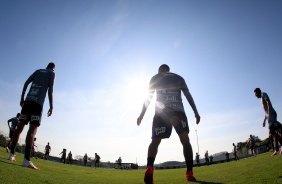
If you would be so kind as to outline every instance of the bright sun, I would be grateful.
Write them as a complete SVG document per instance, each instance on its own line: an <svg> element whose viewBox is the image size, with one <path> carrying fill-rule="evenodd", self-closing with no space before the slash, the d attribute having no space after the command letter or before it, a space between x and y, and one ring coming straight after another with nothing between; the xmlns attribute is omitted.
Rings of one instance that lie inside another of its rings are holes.
<svg viewBox="0 0 282 184"><path fill-rule="evenodd" d="M129 103L134 103L143 102L145 99L146 98L149 84L149 80L145 78L141 77L137 77L139 78L130 79L128 82L126 87L125 88L126 98Z"/></svg>

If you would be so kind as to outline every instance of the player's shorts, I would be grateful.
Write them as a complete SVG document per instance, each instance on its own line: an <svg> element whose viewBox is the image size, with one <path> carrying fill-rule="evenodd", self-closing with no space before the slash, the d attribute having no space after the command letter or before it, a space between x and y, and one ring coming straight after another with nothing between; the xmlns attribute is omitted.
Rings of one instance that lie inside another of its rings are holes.
<svg viewBox="0 0 282 184"><path fill-rule="evenodd" d="M41 121L42 111L43 107L40 105L34 102L30 101L25 101L23 106L21 112L19 120L27 125L29 121L30 123L31 124L37 124L39 127Z"/></svg>
<svg viewBox="0 0 282 184"><path fill-rule="evenodd" d="M274 128L278 125L276 124L277 122L277 114L274 110L273 112L271 112L270 118L268 117L269 128Z"/></svg>
<svg viewBox="0 0 282 184"><path fill-rule="evenodd" d="M49 155L49 153L51 152L47 151L46 150L45 155Z"/></svg>
<svg viewBox="0 0 282 184"><path fill-rule="evenodd" d="M169 111L156 112L156 113L153 119L152 132L152 139L157 138L169 138L171 134L172 130L172 126L174 127L178 135L179 133L185 132L189 133L188 121L185 113L180 111L176 111L168 110Z"/></svg>
<svg viewBox="0 0 282 184"><path fill-rule="evenodd" d="M9 134L9 138L12 139L14 132L15 131L10 129Z"/></svg>

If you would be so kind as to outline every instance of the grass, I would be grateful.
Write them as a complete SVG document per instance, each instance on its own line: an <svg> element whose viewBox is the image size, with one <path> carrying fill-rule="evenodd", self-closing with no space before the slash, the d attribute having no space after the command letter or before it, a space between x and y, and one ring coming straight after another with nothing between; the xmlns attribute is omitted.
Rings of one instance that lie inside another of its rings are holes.
<svg viewBox="0 0 282 184"><path fill-rule="evenodd" d="M142 184L143 183L144 170L121 170L100 168L96 169L88 167L77 166L58 163L47 161L40 159L32 159L34 164L42 170L38 171L26 168L21 166L23 158L22 154L17 153L17 162L13 163L7 160L8 155L4 148L0 148L0 179L1 183L22 183L20 184L29 183L48 183L52 184L61 183L76 184L80 183L111 184ZM198 181L194 183L216 184L227 183L282 183L282 155L279 155L271 157L271 153L266 153L258 155L258 156L231 162L199 167L194 167L194 174ZM154 184L181 184L187 183L185 179L185 169L170 169L168 170L155 170L154 175Z"/></svg>

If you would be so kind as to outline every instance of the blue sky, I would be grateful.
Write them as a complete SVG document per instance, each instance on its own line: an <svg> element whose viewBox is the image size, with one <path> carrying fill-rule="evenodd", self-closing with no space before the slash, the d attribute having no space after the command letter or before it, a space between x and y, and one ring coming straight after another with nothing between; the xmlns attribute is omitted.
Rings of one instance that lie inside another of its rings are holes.
<svg viewBox="0 0 282 184"><path fill-rule="evenodd" d="M7 120L21 110L19 102L23 84L30 74L37 69L46 67L52 60L56 65L56 82L54 92L54 108L53 115L47 119L48 101L46 97L42 122L37 134L37 144L44 145L49 141L52 148L51 155L58 156L63 147L72 152L74 156L87 154L92 157L97 152L103 161L115 161L119 156L126 162L146 163L147 150L150 140L152 119L154 114L154 102L153 100L139 128L136 124L136 120L140 113L145 93L151 77L156 74L159 66L165 63L170 66L171 71L181 75L186 81L201 116L200 124L196 125L194 115L188 103L184 99L184 104L189 122L191 143L195 154L198 149L195 129L198 134L200 154L202 157L207 149L211 154L223 151L232 151L232 143L245 141L251 133L264 140L268 135L268 128L261 128L264 116L260 101L253 94L254 88L259 87L269 95L278 114L278 121L282 110L282 88L279 81L281 77L282 39L282 2L278 0L248 0L228 1L220 0L210 1L206 0L194 1L127 0L85 1L0 1L0 61L0 130L8 133ZM159 148L156 163L171 160L183 161L182 148L177 135L174 131L171 138L163 141ZM27 126L21 137L24 141L26 133Z"/></svg>

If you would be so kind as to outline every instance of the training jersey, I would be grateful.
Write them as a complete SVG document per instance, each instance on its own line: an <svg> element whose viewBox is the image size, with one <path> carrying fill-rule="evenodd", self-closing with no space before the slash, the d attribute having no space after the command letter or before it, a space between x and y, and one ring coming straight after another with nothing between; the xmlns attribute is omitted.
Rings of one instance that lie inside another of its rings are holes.
<svg viewBox="0 0 282 184"><path fill-rule="evenodd" d="M32 101L42 106L43 106L46 95L47 89L48 91L49 99L51 109L53 106L53 98L52 100L53 89L55 78L55 73L52 71L48 69L38 69L40 70L36 70L27 80L24 85L23 91L22 94L22 100L23 98L28 85L32 82L30 89L26 97L25 101Z"/></svg>
<svg viewBox="0 0 282 184"><path fill-rule="evenodd" d="M266 100L270 100L269 96L266 94L268 93L262 92L261 101L262 101L262 105L264 109L266 117L267 116L269 116L268 111L268 106ZM271 105L270 113L276 112L272 106Z"/></svg>
<svg viewBox="0 0 282 184"><path fill-rule="evenodd" d="M248 139L250 140L248 141L252 147L253 146L255 145L255 141L253 137Z"/></svg>
<svg viewBox="0 0 282 184"><path fill-rule="evenodd" d="M51 149L50 145L46 145L45 149L48 153Z"/></svg>
<svg viewBox="0 0 282 184"><path fill-rule="evenodd" d="M151 78L150 83L149 89L153 94L155 90L156 92L156 101L155 108L156 112L160 110L164 109L168 107L174 111L179 111L184 112L184 109L181 96L181 90L187 99L192 99L192 97L186 84L185 80L180 76L174 73L166 72L162 72L157 74ZM196 110L195 106L191 109Z"/></svg>
<svg viewBox="0 0 282 184"><path fill-rule="evenodd" d="M237 147L236 146L232 146L234 147L233 150L235 154L237 150Z"/></svg>
<svg viewBox="0 0 282 184"><path fill-rule="evenodd" d="M10 129L11 130L15 131L17 126L19 122L18 118L16 117L14 117L10 119L9 118L8 123L11 122Z"/></svg>

